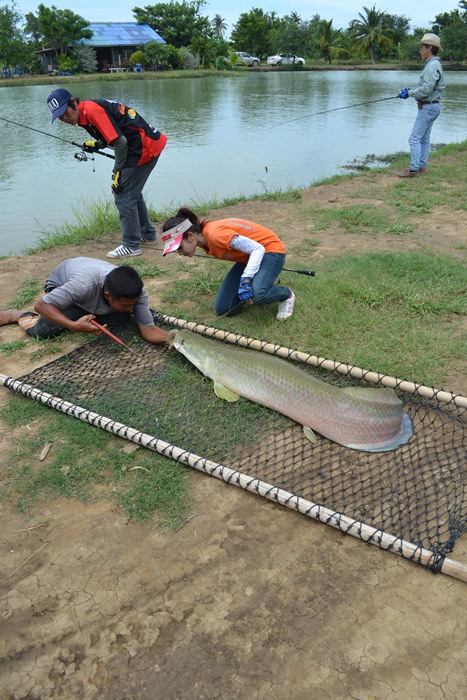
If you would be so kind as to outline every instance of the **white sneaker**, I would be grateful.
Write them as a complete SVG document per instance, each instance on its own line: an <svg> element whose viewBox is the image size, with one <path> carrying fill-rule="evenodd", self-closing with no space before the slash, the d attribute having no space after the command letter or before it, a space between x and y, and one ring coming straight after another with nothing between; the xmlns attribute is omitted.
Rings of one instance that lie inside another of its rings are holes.
<svg viewBox="0 0 467 700"><path fill-rule="evenodd" d="M106 257L111 258L132 257L141 255L143 251L141 248L134 250L122 244L118 246L113 250L108 252Z"/></svg>
<svg viewBox="0 0 467 700"><path fill-rule="evenodd" d="M291 289L289 298L284 301L279 303L278 311L276 315L276 320L285 320L292 316L294 308L295 299L295 295Z"/></svg>

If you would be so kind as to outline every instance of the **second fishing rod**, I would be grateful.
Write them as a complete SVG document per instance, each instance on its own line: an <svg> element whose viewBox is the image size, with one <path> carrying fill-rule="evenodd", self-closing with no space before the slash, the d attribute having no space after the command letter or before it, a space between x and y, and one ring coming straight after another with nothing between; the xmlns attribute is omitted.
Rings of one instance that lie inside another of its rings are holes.
<svg viewBox="0 0 467 700"><path fill-rule="evenodd" d="M283 122L273 124L268 127L268 129L273 129L290 123L299 120L343 110L355 107L368 105L385 101L399 98L399 95L393 95L393 96L381 98L373 100L368 100L363 102L355 103L312 113L313 114L302 115L298 117L289 119Z"/></svg>
<svg viewBox="0 0 467 700"><path fill-rule="evenodd" d="M291 272L308 276L315 276L317 271L300 269L295 269L283 267L281 271ZM206 260L215 260L215 258L207 255L202 254L198 254L194 253L192 257L198 257L202 258Z"/></svg>
<svg viewBox="0 0 467 700"><path fill-rule="evenodd" d="M312 270L298 269L294 269L286 267L283 267L281 272L290 272L308 276L315 276L317 271ZM214 257L203 254L194 253L191 257L198 257L210 261L217 260ZM162 249L158 247L155 247L151 249L158 252Z"/></svg>

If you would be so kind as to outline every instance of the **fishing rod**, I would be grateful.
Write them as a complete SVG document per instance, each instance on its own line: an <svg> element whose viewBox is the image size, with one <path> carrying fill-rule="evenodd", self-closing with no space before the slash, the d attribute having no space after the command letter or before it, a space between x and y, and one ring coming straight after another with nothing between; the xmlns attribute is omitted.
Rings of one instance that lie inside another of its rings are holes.
<svg viewBox="0 0 467 700"><path fill-rule="evenodd" d="M316 272L312 270L293 269L285 267L283 267L281 271L287 271L308 276L315 276ZM211 260L216 259L204 254L198 254L194 253L192 257L199 257L205 259ZM154 252L162 250L158 247L153 248Z"/></svg>
<svg viewBox="0 0 467 700"><path fill-rule="evenodd" d="M283 267L281 271L288 271L292 272L309 276L315 276L316 272L312 270L308 270L294 269ZM198 257L206 259L212 259L211 257L203 254L194 254L193 257Z"/></svg>
<svg viewBox="0 0 467 700"><path fill-rule="evenodd" d="M15 126L19 126L56 139L75 146L81 149L80 153L75 154L75 158L81 162L85 162L89 159L88 154L84 151L83 144L60 137L38 129L16 122L7 119L3 117L0 117L0 120L4 121L11 124ZM106 157L115 160L114 156L103 152L98 150L92 151L92 152Z"/></svg>
<svg viewBox="0 0 467 700"><path fill-rule="evenodd" d="M283 266L282 271L288 271L292 272L309 276L315 276L316 272L312 270L308 270L294 269L284 267Z"/></svg>
<svg viewBox="0 0 467 700"><path fill-rule="evenodd" d="M297 120L303 119L332 112L350 108L365 105L398 98L398 95L369 101L367 101L353 104L341 107L325 110L313 113L314 114L305 115L290 119L284 122L279 123L271 125L269 129L284 125Z"/></svg>

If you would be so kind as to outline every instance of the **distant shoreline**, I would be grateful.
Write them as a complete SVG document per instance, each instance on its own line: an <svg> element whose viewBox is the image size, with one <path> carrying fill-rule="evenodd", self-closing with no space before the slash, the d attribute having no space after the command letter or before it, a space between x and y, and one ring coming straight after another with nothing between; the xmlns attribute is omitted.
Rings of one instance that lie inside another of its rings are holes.
<svg viewBox="0 0 467 700"><path fill-rule="evenodd" d="M20 77L0 78L0 87L12 87L57 84L79 83L100 81L107 82L127 80L149 80L213 77L232 76L239 76L246 73L259 72L287 72L298 71L302 72L345 71L420 71L422 67L422 61L404 64L389 63L369 64L335 64L327 65L313 64L298 67L290 66L269 66L264 63L257 68L239 68L228 71L220 71L204 69L200 70L158 71L148 71L141 73L121 73L117 74L103 73L82 74L69 76L29 75L24 75ZM449 64L443 64L444 71L463 72L467 71L467 65Z"/></svg>

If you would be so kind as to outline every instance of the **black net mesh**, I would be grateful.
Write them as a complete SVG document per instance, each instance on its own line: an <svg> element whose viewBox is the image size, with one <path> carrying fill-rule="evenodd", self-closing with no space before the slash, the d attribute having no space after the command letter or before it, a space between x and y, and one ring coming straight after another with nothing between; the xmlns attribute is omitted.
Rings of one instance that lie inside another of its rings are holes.
<svg viewBox="0 0 467 700"><path fill-rule="evenodd" d="M229 404L215 396L212 383L176 351L145 344L130 327L118 335L140 355L134 355L104 336L85 344L76 350L20 378L25 383L196 454L273 485L293 494L372 526L433 552L438 561L452 550L455 542L467 528L466 481L466 408L456 405L453 397L449 402L440 401L436 394L429 399L394 388L413 421L414 434L408 443L390 452L370 453L348 449L320 436L314 446L305 438L301 426L279 414L245 399ZM302 364L301 368L338 387L361 383L350 375Z"/></svg>

